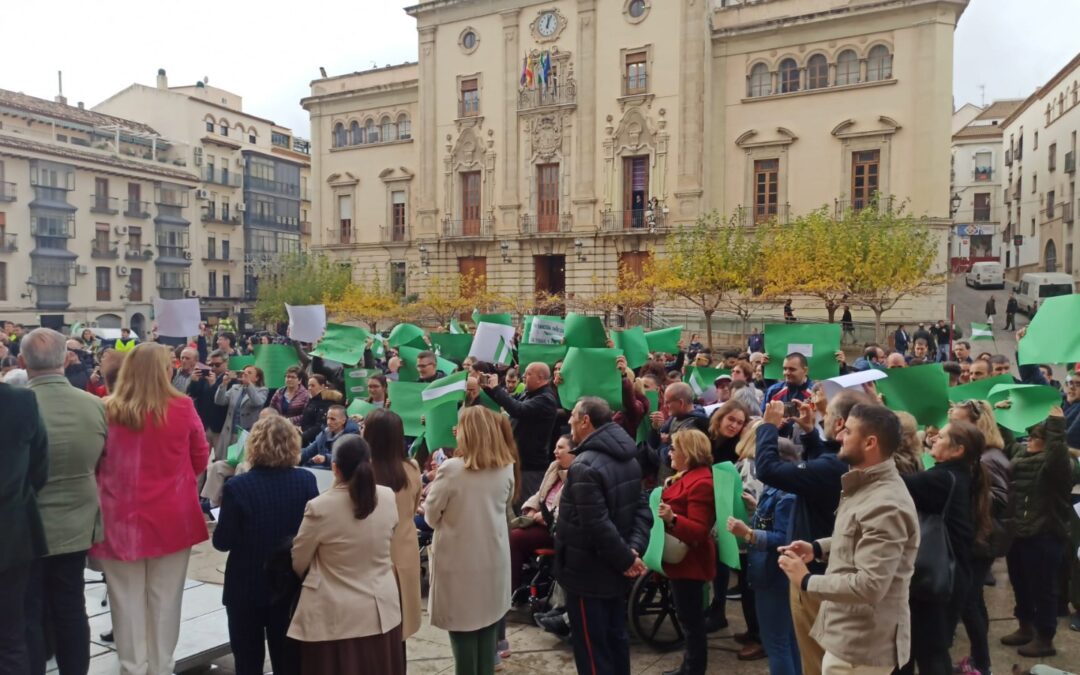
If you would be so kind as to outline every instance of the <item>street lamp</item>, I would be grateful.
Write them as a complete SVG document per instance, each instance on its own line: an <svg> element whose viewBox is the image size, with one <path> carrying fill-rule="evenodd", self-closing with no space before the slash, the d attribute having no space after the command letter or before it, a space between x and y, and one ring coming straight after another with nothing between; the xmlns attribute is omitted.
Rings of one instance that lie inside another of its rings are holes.
<svg viewBox="0 0 1080 675"><path fill-rule="evenodd" d="M951 200L950 218L955 216L959 209L962 203L962 199L958 193L953 193Z"/></svg>

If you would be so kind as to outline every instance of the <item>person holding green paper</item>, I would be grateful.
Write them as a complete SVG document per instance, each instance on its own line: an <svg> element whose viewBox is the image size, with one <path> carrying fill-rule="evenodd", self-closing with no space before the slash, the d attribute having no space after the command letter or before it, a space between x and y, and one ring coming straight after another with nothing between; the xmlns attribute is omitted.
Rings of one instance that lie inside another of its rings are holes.
<svg viewBox="0 0 1080 675"><path fill-rule="evenodd" d="M217 406L228 408L222 429L215 447L215 457L220 459L225 457L226 449L236 441L236 428L250 430L267 400L268 389L265 385L263 370L255 366L246 366L237 377L230 371L225 371L220 385L216 391L214 401Z"/></svg>

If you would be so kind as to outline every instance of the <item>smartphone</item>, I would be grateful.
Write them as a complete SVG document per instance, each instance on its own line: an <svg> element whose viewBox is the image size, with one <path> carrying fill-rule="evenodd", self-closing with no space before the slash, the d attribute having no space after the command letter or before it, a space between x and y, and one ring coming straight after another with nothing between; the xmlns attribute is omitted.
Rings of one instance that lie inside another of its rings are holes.
<svg viewBox="0 0 1080 675"><path fill-rule="evenodd" d="M797 418L800 416L800 412L798 404L794 401L789 402L785 403L784 412L785 417L792 418Z"/></svg>

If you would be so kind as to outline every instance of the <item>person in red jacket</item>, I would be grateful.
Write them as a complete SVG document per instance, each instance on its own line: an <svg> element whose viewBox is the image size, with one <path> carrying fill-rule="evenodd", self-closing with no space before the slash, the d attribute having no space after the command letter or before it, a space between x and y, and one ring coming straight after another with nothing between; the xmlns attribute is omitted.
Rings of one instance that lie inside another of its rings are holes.
<svg viewBox="0 0 1080 675"><path fill-rule="evenodd" d="M705 628L705 610L702 599L705 585L714 579L716 571L716 547L710 535L716 520L712 474L712 448L708 437L696 428L677 431L672 437L671 464L676 474L666 481L657 515L665 523L665 531L688 546L689 550L679 563L665 563L664 572L668 576L678 618L686 639L683 664L664 675L704 675L707 665L707 634Z"/></svg>

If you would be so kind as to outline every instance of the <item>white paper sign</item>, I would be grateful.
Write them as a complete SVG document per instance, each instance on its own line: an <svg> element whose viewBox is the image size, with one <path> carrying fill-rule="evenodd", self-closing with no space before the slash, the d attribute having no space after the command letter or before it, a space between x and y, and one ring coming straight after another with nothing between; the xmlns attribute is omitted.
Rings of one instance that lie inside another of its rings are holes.
<svg viewBox="0 0 1080 675"><path fill-rule="evenodd" d="M326 314L324 305L293 306L285 304L289 318L289 335L292 339L300 342L315 343L323 336L326 326Z"/></svg>
<svg viewBox="0 0 1080 675"><path fill-rule="evenodd" d="M188 338L199 334L200 316L199 299L188 299L168 300L155 298L153 302L158 335L163 337Z"/></svg>
<svg viewBox="0 0 1080 675"><path fill-rule="evenodd" d="M822 384L827 398L831 399L836 394L843 389L860 388L863 384L881 379L887 378L887 372L874 369L868 369L868 370L856 372L824 380Z"/></svg>
<svg viewBox="0 0 1080 675"><path fill-rule="evenodd" d="M501 337L509 346L514 338L515 330L513 326L484 322L480 322L477 326L468 356L475 358L479 361L492 362L496 361L496 352L499 346Z"/></svg>
<svg viewBox="0 0 1080 675"><path fill-rule="evenodd" d="M803 355L808 359L813 356L813 344L788 344L787 350L787 354L799 353Z"/></svg>
<svg viewBox="0 0 1080 675"><path fill-rule="evenodd" d="M529 344L557 345L561 343L564 337L565 329L565 324L560 321L553 321L537 319L533 319L528 339Z"/></svg>

